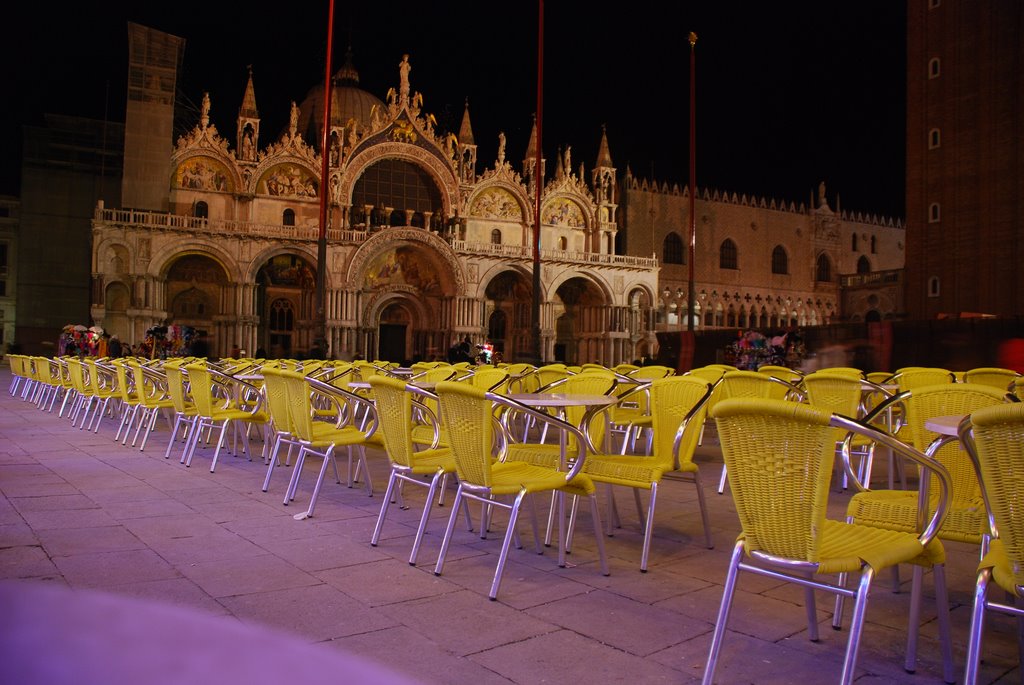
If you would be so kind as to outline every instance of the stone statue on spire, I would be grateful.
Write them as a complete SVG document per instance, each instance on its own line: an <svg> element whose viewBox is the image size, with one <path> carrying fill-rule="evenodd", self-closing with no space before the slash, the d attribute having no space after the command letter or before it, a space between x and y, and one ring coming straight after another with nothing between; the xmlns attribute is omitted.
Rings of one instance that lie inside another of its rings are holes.
<svg viewBox="0 0 1024 685"><path fill-rule="evenodd" d="M296 136L299 114L299 109L294 99L291 103L290 117L289 122L289 134L292 139Z"/></svg>
<svg viewBox="0 0 1024 685"><path fill-rule="evenodd" d="M498 137L499 141L498 151L497 158L498 164L501 165L505 160L506 138L504 132L500 132Z"/></svg>
<svg viewBox="0 0 1024 685"><path fill-rule="evenodd" d="M410 88L409 79L409 74L411 67L408 54L404 54L402 61L399 65L400 77L399 104L403 106L407 105L409 101Z"/></svg>
<svg viewBox="0 0 1024 685"><path fill-rule="evenodd" d="M211 104L209 94L210 93L204 91L201 108L201 118L200 123L202 128L205 129L209 124L209 117Z"/></svg>

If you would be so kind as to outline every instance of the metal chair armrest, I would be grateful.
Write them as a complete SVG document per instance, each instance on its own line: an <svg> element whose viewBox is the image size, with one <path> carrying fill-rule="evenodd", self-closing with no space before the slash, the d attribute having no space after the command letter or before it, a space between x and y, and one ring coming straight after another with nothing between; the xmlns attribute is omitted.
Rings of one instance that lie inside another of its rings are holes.
<svg viewBox="0 0 1024 685"><path fill-rule="evenodd" d="M918 464L922 470L922 482L928 482L924 479L929 471L937 477L940 488L937 505L926 525L923 521L924 510L919 511L921 530L918 537L924 546L933 539L942 525L948 512L950 494L952 490L952 481L949 472L940 462L892 436L865 423L833 413L830 423L834 427L846 430L850 433L844 443L844 449L852 439L852 433L860 434Z"/></svg>

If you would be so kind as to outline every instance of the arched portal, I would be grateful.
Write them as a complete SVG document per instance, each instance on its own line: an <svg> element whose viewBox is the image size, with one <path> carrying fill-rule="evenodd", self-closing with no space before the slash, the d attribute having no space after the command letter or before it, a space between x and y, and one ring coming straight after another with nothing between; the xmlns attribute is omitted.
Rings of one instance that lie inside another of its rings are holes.
<svg viewBox="0 0 1024 685"><path fill-rule="evenodd" d="M512 270L507 270L500 273L489 282L485 290L485 295L490 313L487 321L489 342L494 345L494 351L500 352L506 360L522 358L529 355L532 347L531 326L532 287L523 274Z"/></svg>
<svg viewBox="0 0 1024 685"><path fill-rule="evenodd" d="M273 257L257 272L257 311L259 315L258 346L264 349L270 358L289 358L301 356L312 347L315 330L314 324L315 268L301 256L290 254L281 254Z"/></svg>
<svg viewBox="0 0 1024 685"><path fill-rule="evenodd" d="M388 304L381 313L378 326L378 359L402 363L409 361L410 334L414 326L415 318L407 303L401 299Z"/></svg>
<svg viewBox="0 0 1024 685"><path fill-rule="evenodd" d="M218 340L215 322L224 315L230 314L233 302L232 289L223 266L211 257L199 254L187 254L175 260L168 270L166 286L166 301L170 315L168 323L190 327L207 334L211 354L218 354L229 341Z"/></svg>
<svg viewBox="0 0 1024 685"><path fill-rule="evenodd" d="M609 318L613 313L606 305L604 295L595 283L583 277L574 277L562 283L556 291L554 304L556 327L553 353L555 360L571 364L598 362L605 356L602 344L609 330L618 327Z"/></svg>

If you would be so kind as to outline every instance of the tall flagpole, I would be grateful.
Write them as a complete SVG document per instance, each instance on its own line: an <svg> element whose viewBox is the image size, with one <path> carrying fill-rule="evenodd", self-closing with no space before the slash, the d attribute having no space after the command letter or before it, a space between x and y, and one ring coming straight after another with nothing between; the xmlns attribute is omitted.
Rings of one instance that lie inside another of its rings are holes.
<svg viewBox="0 0 1024 685"><path fill-rule="evenodd" d="M542 166L543 90L544 1L539 0L538 31L537 88L536 139L536 153L534 173L535 186L533 240L533 278L531 315L532 323L532 345L533 363L540 364L543 360L542 354L540 313L541 281L540 247L541 227L541 197L543 186Z"/></svg>
<svg viewBox="0 0 1024 685"><path fill-rule="evenodd" d="M314 343L326 354L328 350L326 338L326 280L327 258L327 224L329 200L330 125L331 103L331 76L334 0L329 0L328 27L326 49L323 121L320 150L322 159L320 188L319 227L316 273L316 338Z"/></svg>
<svg viewBox="0 0 1024 685"><path fill-rule="evenodd" d="M695 257L696 228L695 209L696 196L695 173L695 92L695 46L697 39L696 33L691 31L689 35L689 43L691 48L690 61L690 117L689 140L689 224L688 259L688 293L687 330L693 332L695 327L694 322L695 298L695 269L694 265Z"/></svg>

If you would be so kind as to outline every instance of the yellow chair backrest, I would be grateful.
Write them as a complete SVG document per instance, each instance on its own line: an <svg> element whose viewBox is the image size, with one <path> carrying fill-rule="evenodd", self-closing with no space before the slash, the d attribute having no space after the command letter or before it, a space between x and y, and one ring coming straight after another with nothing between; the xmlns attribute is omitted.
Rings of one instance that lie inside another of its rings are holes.
<svg viewBox="0 0 1024 685"><path fill-rule="evenodd" d="M373 388L378 419L378 430L381 432L388 458L397 464L408 467L413 467L415 458L412 440L413 418L412 413L412 396L405 388L405 382L399 379L380 375L372 377L369 382Z"/></svg>
<svg viewBox="0 0 1024 685"><path fill-rule="evenodd" d="M1024 469L1024 404L1016 402L979 409L971 413L970 424L971 432L969 436L962 433L963 441L977 466L984 492L984 499L1002 547L1011 563L1005 566L997 565L994 569L995 580L1005 590L1019 595L1017 588L1024 586L1024 517L1020 516L1024 508L1024 489L1020 484L1020 476Z"/></svg>
<svg viewBox="0 0 1024 685"><path fill-rule="evenodd" d="M1021 375L1010 369L991 367L980 367L968 370L964 374L963 381L967 383L979 383L999 388L1005 391L1012 392L1012 386L1014 381Z"/></svg>
<svg viewBox="0 0 1024 685"><path fill-rule="evenodd" d="M703 424L705 420L711 395L711 384L699 377L683 375L658 379L652 382L649 389L654 437L652 447L653 457L665 465L666 470L677 470L691 461L700 437ZM675 447L678 440L679 446L676 454ZM682 435L677 435L680 430L684 431Z"/></svg>
<svg viewBox="0 0 1024 685"><path fill-rule="evenodd" d="M825 529L829 489L835 454L835 432L830 424L831 414L808 405L764 398L723 399L712 409L730 482L730 486L744 536L750 548L788 559L817 562L820 556L821 534Z"/></svg>
<svg viewBox="0 0 1024 685"><path fill-rule="evenodd" d="M492 486L491 464L494 429L492 421L492 403L486 399L486 391L468 384L448 381L438 384L436 389L439 397L442 421L447 426L450 446L455 459L458 478L465 483L486 487Z"/></svg>

